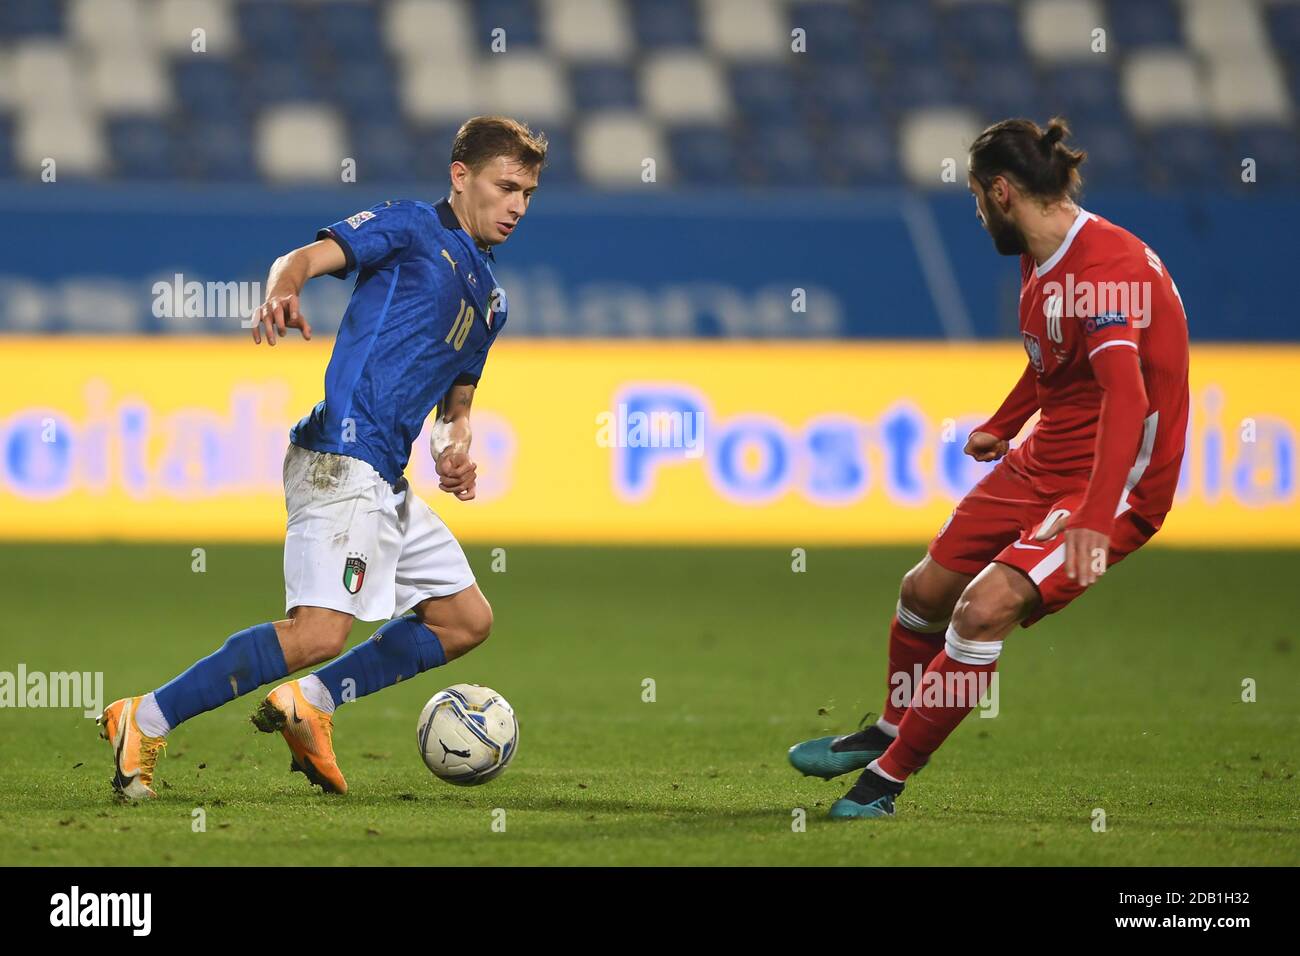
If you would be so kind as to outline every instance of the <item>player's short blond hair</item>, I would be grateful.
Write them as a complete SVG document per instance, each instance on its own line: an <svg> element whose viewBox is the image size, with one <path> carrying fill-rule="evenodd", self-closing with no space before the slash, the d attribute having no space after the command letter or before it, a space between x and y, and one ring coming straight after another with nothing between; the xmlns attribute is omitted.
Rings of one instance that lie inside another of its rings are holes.
<svg viewBox="0 0 1300 956"><path fill-rule="evenodd" d="M476 172L493 159L503 156L522 165L527 169L539 169L544 165L548 145L545 135L539 132L535 133L525 124L509 117L488 115L472 117L461 126L452 143L451 162L463 162L470 170Z"/></svg>

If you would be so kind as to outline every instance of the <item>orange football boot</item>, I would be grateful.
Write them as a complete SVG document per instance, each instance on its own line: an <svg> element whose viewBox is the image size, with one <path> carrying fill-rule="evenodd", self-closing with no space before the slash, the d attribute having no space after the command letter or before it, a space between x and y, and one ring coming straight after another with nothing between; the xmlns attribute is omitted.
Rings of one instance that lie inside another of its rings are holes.
<svg viewBox="0 0 1300 956"><path fill-rule="evenodd" d="M164 738L146 736L140 729L135 716L141 697L119 699L108 706L96 721L101 728L100 736L110 742L115 754L115 773L111 782L114 790L125 799L134 800L157 797L151 786L159 753L167 746Z"/></svg>
<svg viewBox="0 0 1300 956"><path fill-rule="evenodd" d="M279 685L265 698L250 719L259 731L268 733L279 731L284 737L292 753L290 770L303 773L312 784L319 785L327 793L346 794L348 785L337 764L332 745L332 716L309 703L301 691L298 679Z"/></svg>

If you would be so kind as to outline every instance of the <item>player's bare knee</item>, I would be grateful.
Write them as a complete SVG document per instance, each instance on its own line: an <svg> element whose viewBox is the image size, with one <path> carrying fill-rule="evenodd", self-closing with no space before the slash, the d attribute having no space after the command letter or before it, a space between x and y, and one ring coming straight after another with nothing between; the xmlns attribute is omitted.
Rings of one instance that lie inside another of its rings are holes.
<svg viewBox="0 0 1300 956"><path fill-rule="evenodd" d="M909 571L902 580L900 587L899 603L902 610L925 622L936 625L946 622L952 614L952 606L945 600L945 596L926 586L923 562Z"/></svg>
<svg viewBox="0 0 1300 956"><path fill-rule="evenodd" d="M483 643L490 636L493 624L493 613L489 603L484 598L480 605L467 614L463 623L463 628L470 646L477 646Z"/></svg>
<svg viewBox="0 0 1300 956"><path fill-rule="evenodd" d="M993 639L1019 620L1022 604L1015 595L1002 589L972 585L963 592L954 609L952 625L959 636L967 640Z"/></svg>
<svg viewBox="0 0 1300 956"><path fill-rule="evenodd" d="M317 646L321 661L330 660L342 653L346 645L350 628L331 627L323 629L318 639Z"/></svg>

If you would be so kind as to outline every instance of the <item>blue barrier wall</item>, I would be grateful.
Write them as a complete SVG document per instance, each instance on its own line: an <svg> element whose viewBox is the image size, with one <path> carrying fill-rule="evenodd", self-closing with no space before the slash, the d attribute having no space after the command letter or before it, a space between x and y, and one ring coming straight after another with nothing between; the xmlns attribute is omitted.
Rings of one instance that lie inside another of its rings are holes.
<svg viewBox="0 0 1300 956"><path fill-rule="evenodd" d="M990 338L1014 333L1018 274L1014 261L998 256L975 218L973 200L964 192L930 195L904 193L691 194L656 192L648 185L645 193L602 194L539 191L522 230L498 253L498 276L511 294L511 335L869 338ZM6 225L0 267L0 331L44 334L73 331L243 334L236 318L155 316L158 282L262 282L274 257L313 238L315 229L388 197L437 197L437 191L354 186L325 189L95 187L63 184L0 189L0 216ZM1084 206L1135 231L1155 249L1174 275L1188 310L1194 340L1298 340L1287 287L1296 251L1289 224L1300 212L1300 198L1247 199L1193 195L1177 198L1101 192L1084 197ZM325 278L310 285L304 309L321 333L335 329L352 283ZM804 311L791 309L800 288Z"/></svg>

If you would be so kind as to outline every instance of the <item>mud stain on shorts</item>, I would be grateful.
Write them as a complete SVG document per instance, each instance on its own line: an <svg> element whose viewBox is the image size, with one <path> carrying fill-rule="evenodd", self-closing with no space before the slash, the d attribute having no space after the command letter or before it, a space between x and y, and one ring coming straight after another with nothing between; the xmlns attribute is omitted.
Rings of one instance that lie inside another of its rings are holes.
<svg viewBox="0 0 1300 956"><path fill-rule="evenodd" d="M317 490L332 490L338 486L346 473L348 462L345 456L324 453L316 455L312 462L308 472L307 478L312 487Z"/></svg>

